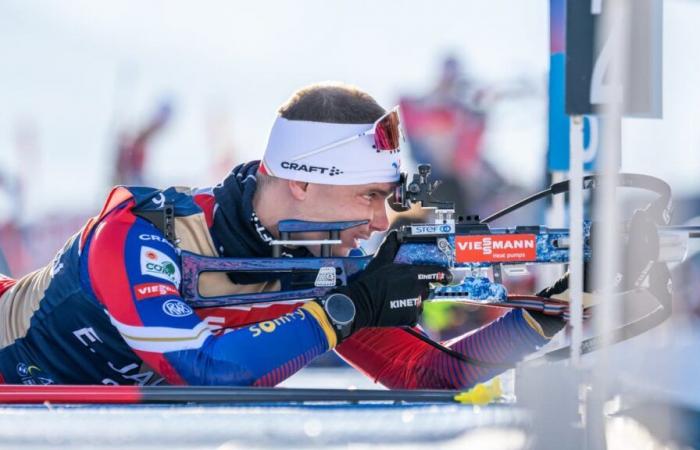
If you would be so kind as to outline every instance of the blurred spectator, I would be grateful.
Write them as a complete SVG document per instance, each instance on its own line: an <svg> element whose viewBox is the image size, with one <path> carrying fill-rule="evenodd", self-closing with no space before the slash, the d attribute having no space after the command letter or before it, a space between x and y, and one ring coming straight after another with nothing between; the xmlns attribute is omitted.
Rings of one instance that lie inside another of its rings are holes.
<svg viewBox="0 0 700 450"><path fill-rule="evenodd" d="M430 163L433 168L433 176L443 181L438 196L455 200L457 214L484 214L495 210L521 197L524 193L505 179L493 165L484 158L484 144L489 115L496 103L506 98L532 94L526 82L518 81L510 86L480 86L467 72L457 58L450 56L443 61L436 85L425 96L405 96L400 101L404 126L414 160L420 163Z"/></svg>
<svg viewBox="0 0 700 450"><path fill-rule="evenodd" d="M208 178L210 182L217 183L222 180L239 161L236 158L236 147L234 143L233 132L233 124L232 115L229 109L224 103L218 102L211 102L208 106L205 116L205 128L208 146L212 152L211 163L208 173Z"/></svg>
<svg viewBox="0 0 700 450"><path fill-rule="evenodd" d="M22 117L14 123L14 151L18 162L17 171L13 173L5 172L0 174L0 198L6 201L0 219L0 249L3 266L0 273L17 275L28 272L33 262L31 252L28 247L27 243L29 239L25 217L26 190L29 185L28 180L33 179L40 170L41 156L39 149L39 135L37 123L32 117Z"/></svg>
<svg viewBox="0 0 700 450"><path fill-rule="evenodd" d="M144 185L144 168L149 146L155 136L166 126L170 119L172 114L172 107L170 101L162 101L153 117L143 126L138 131L131 133L125 131L120 134L118 138L117 149L117 158L115 170L113 177L113 184L134 185Z"/></svg>

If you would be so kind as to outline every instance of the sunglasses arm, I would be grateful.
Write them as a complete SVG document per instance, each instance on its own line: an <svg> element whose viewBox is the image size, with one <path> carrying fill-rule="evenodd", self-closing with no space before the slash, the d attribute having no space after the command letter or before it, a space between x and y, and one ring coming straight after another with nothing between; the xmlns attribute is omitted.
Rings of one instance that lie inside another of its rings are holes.
<svg viewBox="0 0 700 450"><path fill-rule="evenodd" d="M373 134L373 129L349 137L339 140L318 148L302 154L295 157L290 160L293 161L297 161L317 154L345 144L350 142L361 137L369 134Z"/></svg>

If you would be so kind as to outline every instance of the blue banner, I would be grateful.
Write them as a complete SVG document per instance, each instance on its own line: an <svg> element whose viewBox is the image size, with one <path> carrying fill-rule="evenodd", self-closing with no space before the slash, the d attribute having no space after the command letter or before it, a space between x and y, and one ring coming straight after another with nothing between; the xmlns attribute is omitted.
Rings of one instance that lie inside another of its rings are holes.
<svg viewBox="0 0 700 450"><path fill-rule="evenodd" d="M566 55L565 51L566 33L566 0L550 0L550 62L549 85L549 121L547 166L549 171L569 171L569 159L570 153L569 136L570 130L569 117L565 112L565 79ZM597 117L588 115L584 117L584 171L595 171L596 157L600 149L600 129Z"/></svg>

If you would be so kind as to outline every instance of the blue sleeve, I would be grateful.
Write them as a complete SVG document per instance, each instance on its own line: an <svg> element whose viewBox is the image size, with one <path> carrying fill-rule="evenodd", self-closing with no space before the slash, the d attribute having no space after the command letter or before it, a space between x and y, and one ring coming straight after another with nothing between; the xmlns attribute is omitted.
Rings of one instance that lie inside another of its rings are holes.
<svg viewBox="0 0 700 450"><path fill-rule="evenodd" d="M124 211L107 218L101 225L89 247L88 263L90 282L97 298L106 308L112 323L135 353L170 382L203 385L275 385L303 367L316 356L335 346L335 336L322 309L312 302L274 319L221 333L215 333L180 296L180 259L177 251L153 225Z"/></svg>

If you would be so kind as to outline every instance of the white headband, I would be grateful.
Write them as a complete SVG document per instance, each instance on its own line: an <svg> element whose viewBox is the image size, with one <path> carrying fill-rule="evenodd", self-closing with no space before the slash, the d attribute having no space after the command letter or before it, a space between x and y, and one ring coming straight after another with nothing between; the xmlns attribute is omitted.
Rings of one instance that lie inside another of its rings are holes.
<svg viewBox="0 0 700 450"><path fill-rule="evenodd" d="M323 184L340 185L351 185L399 181L400 172L400 159L398 151L377 151L373 146L374 142L373 135L366 135L342 144L320 151L314 150L370 130L374 124L341 124L288 120L278 116L270 133L266 150L259 170L263 173L285 179Z"/></svg>

